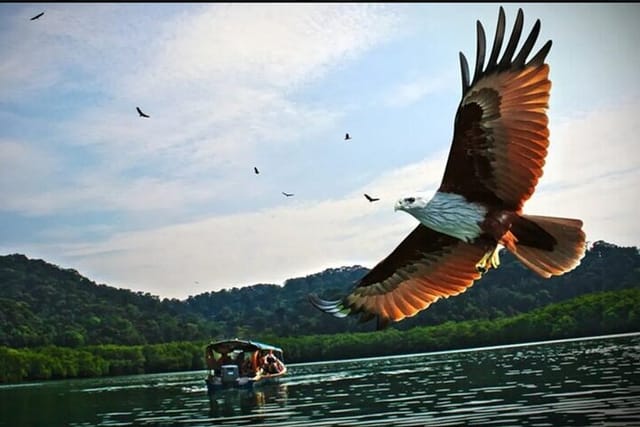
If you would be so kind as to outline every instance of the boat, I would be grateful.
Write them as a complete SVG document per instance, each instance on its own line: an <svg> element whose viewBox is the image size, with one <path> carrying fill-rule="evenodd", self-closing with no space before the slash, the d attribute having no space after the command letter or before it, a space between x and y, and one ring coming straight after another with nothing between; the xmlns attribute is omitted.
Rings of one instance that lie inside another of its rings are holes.
<svg viewBox="0 0 640 427"><path fill-rule="evenodd" d="M280 378L286 374L287 368L284 363L283 350L278 347L260 342L235 338L211 342L205 348L205 358L207 369L207 375L205 380L209 394L228 388L253 388L254 386L278 382Z"/></svg>

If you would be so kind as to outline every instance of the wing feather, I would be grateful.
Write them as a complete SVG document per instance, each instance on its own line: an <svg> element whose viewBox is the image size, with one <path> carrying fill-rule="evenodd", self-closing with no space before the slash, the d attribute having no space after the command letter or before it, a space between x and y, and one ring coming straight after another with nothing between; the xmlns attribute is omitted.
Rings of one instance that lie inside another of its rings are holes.
<svg viewBox="0 0 640 427"><path fill-rule="evenodd" d="M517 57L513 60L513 64L518 67L524 66L526 58L530 53L532 49L539 34L540 28L540 20L538 19L535 23L529 35L523 45Z"/></svg>
<svg viewBox="0 0 640 427"><path fill-rule="evenodd" d="M459 56L460 60L461 74L463 94L468 90L470 86L469 77L469 71L468 64L466 58L462 52L460 52Z"/></svg>
<svg viewBox="0 0 640 427"><path fill-rule="evenodd" d="M543 62L551 46L550 40L527 62L540 32L540 21L537 20L517 55L516 49L522 33L524 14L519 11L504 52L500 60L496 63L505 34L504 12L501 7L492 49L486 68L482 70L485 53L477 52L473 83L469 84L468 65L460 53L462 71L463 95L455 117L454 136L445 172L439 191L461 194L471 201L479 201L518 211L531 196L539 179L542 175L549 142L548 120L547 113L551 83L548 78L549 66ZM478 50L485 45L483 27L478 23Z"/></svg>
<svg viewBox="0 0 640 427"><path fill-rule="evenodd" d="M523 14L522 9L519 9L517 15L513 30L510 38L502 58L499 65L500 68L508 68L510 65L512 57L516 49L522 31L523 21Z"/></svg>
<svg viewBox="0 0 640 427"><path fill-rule="evenodd" d="M477 21L477 37L476 60L476 64L474 74L473 83L476 83L479 78L480 78L484 64L486 45L486 41L484 29L480 21Z"/></svg>
<svg viewBox="0 0 640 427"><path fill-rule="evenodd" d="M491 70L495 67L497 63L497 59L501 48L504 36L505 24L505 15L504 11L502 7L500 7L499 12L498 22L496 28L495 36L492 51L487 66L487 70Z"/></svg>
<svg viewBox="0 0 640 427"><path fill-rule="evenodd" d="M357 283L351 293L339 300L325 301L315 295L309 297L312 304L320 310L337 316L346 313L350 315L360 315L362 320L369 320L377 316L380 324L386 324L390 321L398 321L415 315L440 298L444 298L464 292L480 275L476 268L476 264L488 250L495 248L495 244L480 240L470 244L443 234L419 224L400 244L390 255L379 263Z"/></svg>

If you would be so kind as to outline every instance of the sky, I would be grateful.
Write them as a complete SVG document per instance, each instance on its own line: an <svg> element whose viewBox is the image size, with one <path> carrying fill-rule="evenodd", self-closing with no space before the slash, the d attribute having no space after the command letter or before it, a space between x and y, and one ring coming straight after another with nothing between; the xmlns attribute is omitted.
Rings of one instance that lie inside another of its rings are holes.
<svg viewBox="0 0 640 427"><path fill-rule="evenodd" d="M282 284L286 279L317 273L325 269L358 264L371 268L389 254L417 224L413 216L392 210L397 198L415 193L430 195L439 187L452 137L453 120L461 95L459 51L474 63L477 19L483 23L489 41L493 39L500 4L409 3L283 4L1 3L0 14L0 255L20 253L78 271L95 282L179 300L200 293L264 283ZM549 111L550 146L544 173L532 198L524 206L525 213L583 219L588 242L603 240L621 246L639 246L640 117L640 4L551 4L504 4L509 31L521 6L526 33L539 17L542 25L535 51L551 38L554 44L547 58L552 84ZM381 198L370 204L363 194ZM138 117L137 106L151 118Z"/></svg>

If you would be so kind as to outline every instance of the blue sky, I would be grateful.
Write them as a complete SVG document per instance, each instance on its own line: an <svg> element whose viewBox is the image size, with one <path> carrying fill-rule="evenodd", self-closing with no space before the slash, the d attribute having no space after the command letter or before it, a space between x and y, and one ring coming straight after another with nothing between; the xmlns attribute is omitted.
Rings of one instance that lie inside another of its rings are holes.
<svg viewBox="0 0 640 427"><path fill-rule="evenodd" d="M489 40L493 40L499 4L237 4L4 4L0 4L0 197L0 254L21 253L73 269L100 283L181 299L201 292L262 283L282 283L285 279L355 263L371 267L388 254L417 223L411 216L392 210L397 198L413 192L432 193L439 185L452 135L454 113L460 99L459 50L472 61L475 55L475 21L482 21ZM638 189L640 185L640 84L637 77L640 66L640 7L636 4L588 4L505 4L508 29L522 6L527 32L538 17L543 24L536 48L551 38L554 44L548 57L552 87L549 113L551 137L547 163L535 195L525 204L525 213L581 218L589 241L604 240L624 246L640 244ZM371 204L362 196L365 192L382 200ZM138 118L136 105L152 117ZM28 19L42 11L46 13L35 22ZM347 131L354 139L342 140Z"/></svg>

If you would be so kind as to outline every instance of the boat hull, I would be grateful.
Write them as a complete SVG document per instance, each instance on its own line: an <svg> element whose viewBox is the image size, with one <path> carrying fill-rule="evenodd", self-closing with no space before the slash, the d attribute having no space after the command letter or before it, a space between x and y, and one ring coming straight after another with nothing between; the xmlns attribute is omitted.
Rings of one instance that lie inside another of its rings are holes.
<svg viewBox="0 0 640 427"><path fill-rule="evenodd" d="M279 383L281 377L282 377L286 374L286 370L277 374L259 376L251 378L249 377L240 377L231 382L223 382L221 376L208 376L205 381L209 395L210 394L227 389L250 389L266 385Z"/></svg>

